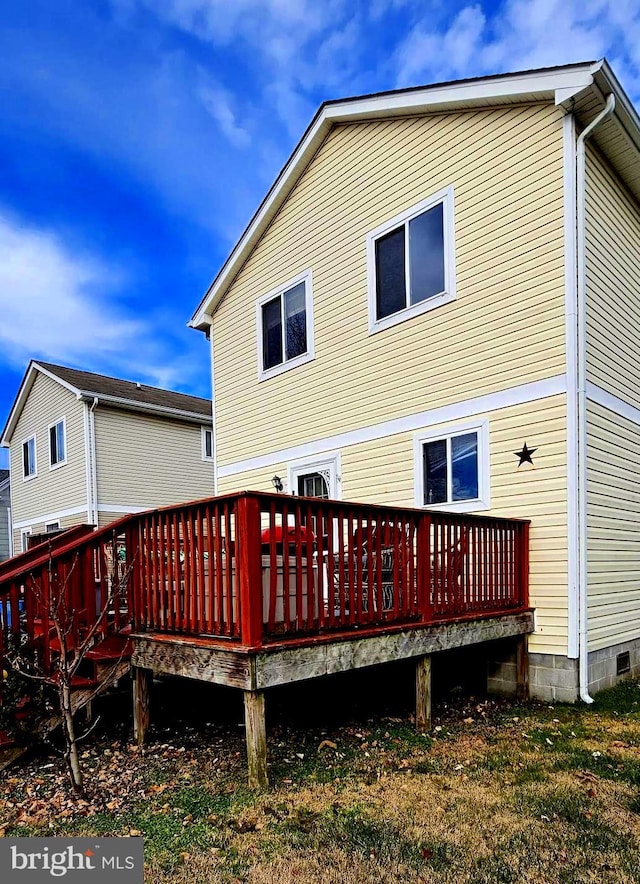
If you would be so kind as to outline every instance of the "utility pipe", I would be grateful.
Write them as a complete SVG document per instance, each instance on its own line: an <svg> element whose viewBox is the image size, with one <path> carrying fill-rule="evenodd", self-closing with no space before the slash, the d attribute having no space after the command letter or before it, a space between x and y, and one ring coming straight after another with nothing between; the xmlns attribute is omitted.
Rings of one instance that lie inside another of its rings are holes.
<svg viewBox="0 0 640 884"><path fill-rule="evenodd" d="M98 528L97 477L96 448L95 422L94 413L99 401L95 396L89 409L89 451L86 453L90 460L90 479L92 502L91 501L92 523Z"/></svg>
<svg viewBox="0 0 640 884"><path fill-rule="evenodd" d="M586 381L587 372L586 331L587 298L586 293L586 141L597 126L614 112L615 106L615 96L610 94L603 109L579 135L576 146L576 170L577 300L578 339L577 344L578 382L578 534L579 576L579 682L580 697L586 704L594 703L589 693L588 660L588 605L587 582L588 575L587 540L587 458L586 453L587 431L587 404Z"/></svg>

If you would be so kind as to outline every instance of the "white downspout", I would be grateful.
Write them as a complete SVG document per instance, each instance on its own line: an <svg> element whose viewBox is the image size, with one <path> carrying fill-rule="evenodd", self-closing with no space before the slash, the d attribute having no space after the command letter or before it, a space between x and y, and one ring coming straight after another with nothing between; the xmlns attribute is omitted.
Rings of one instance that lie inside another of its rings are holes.
<svg viewBox="0 0 640 884"><path fill-rule="evenodd" d="M98 528L97 468L96 459L96 445L95 422L94 412L98 404L98 398L94 397L91 405L89 409L89 447L91 494L91 522Z"/></svg>
<svg viewBox="0 0 640 884"><path fill-rule="evenodd" d="M604 110L579 135L576 146L577 274L578 312L578 350L577 354L578 372L578 535L579 561L579 675L580 699L586 703L593 703L593 699L589 694L588 660L588 606L587 583L588 576L587 537L587 405L586 382L587 373L586 330L587 299L586 288L586 141L596 127L615 110L615 95L609 94Z"/></svg>

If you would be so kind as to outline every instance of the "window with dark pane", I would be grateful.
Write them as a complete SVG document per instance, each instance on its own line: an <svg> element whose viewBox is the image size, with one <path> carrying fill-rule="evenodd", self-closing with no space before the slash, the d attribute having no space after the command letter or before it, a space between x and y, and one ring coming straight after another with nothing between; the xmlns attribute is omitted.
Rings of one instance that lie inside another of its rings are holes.
<svg viewBox="0 0 640 884"><path fill-rule="evenodd" d="M36 471L35 437L32 437L23 444L23 474L25 478L35 475Z"/></svg>
<svg viewBox="0 0 640 884"><path fill-rule="evenodd" d="M292 359L307 352L307 334L306 311L305 282L303 282L290 289L283 295L286 333L286 359Z"/></svg>
<svg viewBox="0 0 640 884"><path fill-rule="evenodd" d="M264 371L283 362L283 341L282 330L281 297L280 295L262 306L263 363Z"/></svg>
<svg viewBox="0 0 640 884"><path fill-rule="evenodd" d="M423 448L424 468L424 501L425 505L447 502L447 448L446 439L425 443Z"/></svg>
<svg viewBox="0 0 640 884"><path fill-rule="evenodd" d="M312 473L298 476L298 494L301 496L325 499L329 499L329 492L326 480L320 473Z"/></svg>
<svg viewBox="0 0 640 884"><path fill-rule="evenodd" d="M204 454L205 458L209 459L213 457L213 432L210 430L204 430Z"/></svg>
<svg viewBox="0 0 640 884"><path fill-rule="evenodd" d="M409 249L410 303L414 304L425 300L443 292L445 288L444 245L444 217L443 204L441 203L409 221Z"/></svg>
<svg viewBox="0 0 640 884"><path fill-rule="evenodd" d="M451 437L452 481L452 499L456 501L477 499L479 495L478 490L478 441L476 432L463 435Z"/></svg>
<svg viewBox="0 0 640 884"><path fill-rule="evenodd" d="M50 462L52 466L60 463L65 460L64 422L60 421L49 429L50 455Z"/></svg>
<svg viewBox="0 0 640 884"><path fill-rule="evenodd" d="M375 244L376 278L376 314L378 320L406 308L405 234L405 229L404 225L396 230L379 238Z"/></svg>

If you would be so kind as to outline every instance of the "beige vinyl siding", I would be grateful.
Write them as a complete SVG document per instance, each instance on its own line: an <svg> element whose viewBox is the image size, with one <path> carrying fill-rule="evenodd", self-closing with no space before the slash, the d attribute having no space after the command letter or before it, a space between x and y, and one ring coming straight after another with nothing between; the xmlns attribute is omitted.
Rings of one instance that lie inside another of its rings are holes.
<svg viewBox="0 0 640 884"><path fill-rule="evenodd" d="M344 125L334 128L224 298L214 318L218 462L221 466L289 446L564 373L563 228L561 111L550 106L536 105ZM450 184L455 188L456 301L371 336L368 331L366 236L369 231ZM313 274L315 360L258 384L255 303L260 296L309 268Z"/></svg>
<svg viewBox="0 0 640 884"><path fill-rule="evenodd" d="M213 461L202 461L201 426L122 410L112 409L99 405L95 412L97 479L98 505L107 507L151 508L213 495ZM123 514L115 512L114 519ZM104 522L102 513L100 523Z"/></svg>
<svg viewBox="0 0 640 884"><path fill-rule="evenodd" d="M84 508L84 514L74 521L86 521L86 472L84 426L84 404L78 401L75 395L47 376L38 372L13 434L10 445L11 491L12 501L12 519L14 524L30 520L35 523L52 514L71 509ZM49 425L62 418L66 418L66 464L50 469L49 464ZM34 433L36 437L37 477L23 481L22 442Z"/></svg>
<svg viewBox="0 0 640 884"><path fill-rule="evenodd" d="M535 402L502 409L476 418L489 418L491 515L531 519L530 591L532 604L536 609L536 632L530 643L531 650L541 653L567 654L567 529L566 450L566 403L564 394ZM414 433L401 433L382 439L352 445L341 450L341 471L340 494L346 500L407 506L415 506L414 471ZM281 462L270 467L225 478L220 481L220 493L246 489L272 491L271 478L277 474L286 481L288 463ZM533 456L534 466L526 465L519 468L515 453L525 442L537 450ZM453 423L439 428L446 430L456 427ZM465 424L474 421L476 417L464 420Z"/></svg>
<svg viewBox="0 0 640 884"><path fill-rule="evenodd" d="M594 650L640 637L640 463L637 458L640 447L640 426L595 403L588 403L588 572L589 624L589 649Z"/></svg>
<svg viewBox="0 0 640 884"><path fill-rule="evenodd" d="M41 519L36 520L30 525L25 527L30 527L32 536L33 535L46 533L46 524L54 521L58 521L62 529L68 528L87 523L87 513L85 509L78 513L53 519L46 519L46 521ZM21 552L21 533L23 529L16 529L13 532L14 554Z"/></svg>
<svg viewBox="0 0 640 884"><path fill-rule="evenodd" d="M640 208L598 152L588 144L587 161L587 361L588 379L612 394L637 407L640 403Z"/></svg>
<svg viewBox="0 0 640 884"><path fill-rule="evenodd" d="M10 545L9 541L10 537L9 511L10 505L10 494L8 486L6 489L0 492L0 562L9 557L10 549Z"/></svg>

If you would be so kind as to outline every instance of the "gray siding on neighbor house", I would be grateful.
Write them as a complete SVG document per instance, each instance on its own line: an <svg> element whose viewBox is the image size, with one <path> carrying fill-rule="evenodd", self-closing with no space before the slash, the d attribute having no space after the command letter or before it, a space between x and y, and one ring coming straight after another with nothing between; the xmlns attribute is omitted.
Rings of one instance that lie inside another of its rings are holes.
<svg viewBox="0 0 640 884"><path fill-rule="evenodd" d="M8 484L5 488L0 489L0 562L9 557L10 553L10 544L9 540L10 532L9 518L10 498L10 489Z"/></svg>

